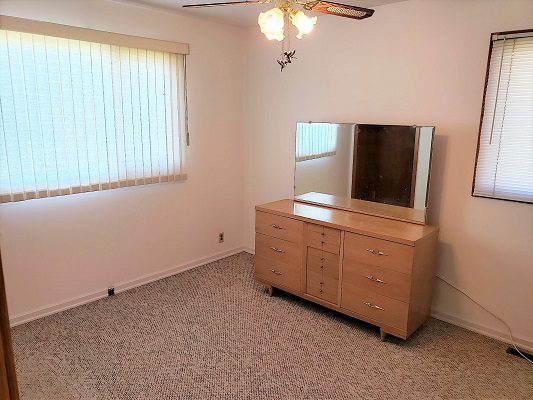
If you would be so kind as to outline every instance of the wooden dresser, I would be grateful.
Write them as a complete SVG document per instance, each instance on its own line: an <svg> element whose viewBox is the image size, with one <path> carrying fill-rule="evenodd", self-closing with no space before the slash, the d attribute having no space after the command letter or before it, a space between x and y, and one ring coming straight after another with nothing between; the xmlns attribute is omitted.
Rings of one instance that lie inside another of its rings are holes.
<svg viewBox="0 0 533 400"><path fill-rule="evenodd" d="M281 200L256 207L255 279L268 287L270 295L275 287L337 311L379 326L382 340L389 334L405 339L415 331L429 316L434 272L438 227L417 224L288 200Z"/></svg>

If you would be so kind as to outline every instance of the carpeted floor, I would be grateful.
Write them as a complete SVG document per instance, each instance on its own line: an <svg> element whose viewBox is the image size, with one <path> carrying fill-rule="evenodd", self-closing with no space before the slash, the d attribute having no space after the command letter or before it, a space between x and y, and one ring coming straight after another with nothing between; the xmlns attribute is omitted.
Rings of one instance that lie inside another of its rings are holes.
<svg viewBox="0 0 533 400"><path fill-rule="evenodd" d="M432 319L406 342L394 339L381 343L378 329L280 292L271 298L253 280L253 256L242 253L181 274L14 328L13 332L18 374L22 398L28 400L107 399L345 399L533 399L533 367L525 361L505 353L506 345L446 323Z"/></svg>

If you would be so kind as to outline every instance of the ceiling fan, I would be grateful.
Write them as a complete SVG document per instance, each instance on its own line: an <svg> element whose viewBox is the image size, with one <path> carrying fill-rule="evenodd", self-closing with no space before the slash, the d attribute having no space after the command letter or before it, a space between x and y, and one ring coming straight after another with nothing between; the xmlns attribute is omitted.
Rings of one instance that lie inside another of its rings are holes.
<svg viewBox="0 0 533 400"><path fill-rule="evenodd" d="M276 60L281 67L281 71L295 59L295 51L290 49L290 33L289 29L285 32L284 27L290 23L295 26L298 31L297 38L300 39L306 34L310 33L313 29L317 21L317 17L309 17L305 15L303 11L295 8L295 5L302 6L304 10L317 12L354 19L363 19L373 16L374 10L355 6L342 4L329 1L315 0L275 0L275 7L266 12L259 13L258 21L261 31L270 40L282 41L282 48L281 59ZM183 7L190 8L243 5L269 4L274 0L242 0L226 2L182 5Z"/></svg>

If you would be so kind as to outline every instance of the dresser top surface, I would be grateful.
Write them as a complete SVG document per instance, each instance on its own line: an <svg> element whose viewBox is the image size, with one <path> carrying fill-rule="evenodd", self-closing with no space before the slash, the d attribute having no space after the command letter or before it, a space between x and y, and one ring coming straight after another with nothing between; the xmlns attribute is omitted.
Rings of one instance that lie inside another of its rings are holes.
<svg viewBox="0 0 533 400"><path fill-rule="evenodd" d="M426 220L426 209L417 209L367 201L340 196L336 196L317 192L309 192L295 197L296 201L317 205L322 205L328 207L369 215L424 225Z"/></svg>
<svg viewBox="0 0 533 400"><path fill-rule="evenodd" d="M362 214L355 212L330 208L323 206L301 203L290 199L286 199L256 206L256 210L287 217L311 223L317 223L334 228L414 246L417 241L437 232L439 228L428 225L421 225L374 216Z"/></svg>

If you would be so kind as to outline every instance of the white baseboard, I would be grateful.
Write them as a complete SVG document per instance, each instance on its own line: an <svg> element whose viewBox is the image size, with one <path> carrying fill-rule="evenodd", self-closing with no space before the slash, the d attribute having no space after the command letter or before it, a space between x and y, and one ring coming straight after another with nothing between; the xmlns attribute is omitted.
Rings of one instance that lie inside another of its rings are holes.
<svg viewBox="0 0 533 400"><path fill-rule="evenodd" d="M461 318L436 310L432 310L431 315L432 317L452 324L463 328L500 341L505 343L512 344L507 330L499 330L465 320ZM514 336L515 346L528 352L533 352L533 342Z"/></svg>
<svg viewBox="0 0 533 400"><path fill-rule="evenodd" d="M10 318L10 322L11 328L15 326L56 313L85 304L101 299L107 296L107 289L94 292L78 297L62 302L50 305L27 313L17 315Z"/></svg>
<svg viewBox="0 0 533 400"><path fill-rule="evenodd" d="M243 251L252 255L256 254L255 253L255 249L251 247L244 246L242 249L243 249Z"/></svg>
<svg viewBox="0 0 533 400"><path fill-rule="evenodd" d="M237 247L236 248L201 258L167 269L154 273L145 275L130 281L119 283L115 285L115 293L121 292L171 276L203 265L242 252L249 252L249 248ZM85 304L107 297L107 288L62 302L54 304L26 313L14 316L9 320L12 327L37 319Z"/></svg>
<svg viewBox="0 0 533 400"><path fill-rule="evenodd" d="M115 292L118 293L171 276L238 253L243 252L251 254L255 254L255 250L250 247L244 246L221 252L205 257L197 259L191 261L165 270L150 274L128 281L120 283L115 286ZM85 304L107 297L107 288L97 291L62 302L47 306L31 312L18 315L10 318L10 323L12 327L37 319ZM432 317L509 344L511 343L508 333L504 330L497 330L493 328L474 323L438 310L432 310L431 315ZM529 352L533 352L533 342L518 337L514 337L517 346Z"/></svg>

